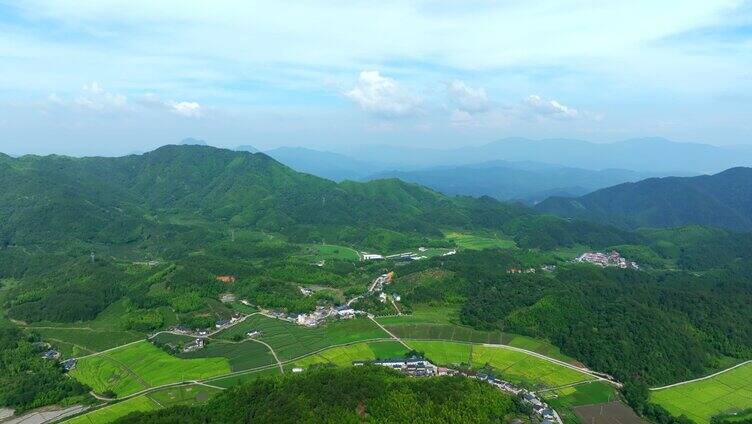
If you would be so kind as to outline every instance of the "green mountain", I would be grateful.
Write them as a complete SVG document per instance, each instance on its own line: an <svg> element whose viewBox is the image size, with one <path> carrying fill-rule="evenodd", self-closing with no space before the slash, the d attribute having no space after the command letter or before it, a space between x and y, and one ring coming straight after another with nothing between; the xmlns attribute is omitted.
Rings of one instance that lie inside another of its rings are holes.
<svg viewBox="0 0 752 424"><path fill-rule="evenodd" d="M588 193L598 189L629 181L638 181L656 174L619 169L608 169L598 171L537 163L522 162L493 161L477 164L454 167L441 167L412 171L389 171L372 175L369 179L390 177L420 184L448 195L490 196L502 200L520 200L531 203L535 203L545 199L553 193L565 193L576 196Z"/></svg>
<svg viewBox="0 0 752 424"><path fill-rule="evenodd" d="M440 236L442 228L489 228L508 231L514 237L528 220L540 220L536 212L518 205L505 204L489 199L451 199L423 187L393 179L364 183L348 182L338 183L294 171L264 154L234 151L204 146L166 146L145 154L113 158L84 158L24 156L16 159L5 156L0 160L0 181L6 189L0 195L0 246L34 246L53 247L72 242L112 245L166 244L177 235L190 231L227 232L235 228L248 228L284 234L294 241L315 242L324 240L365 244L376 232L394 238ZM555 220L554 245L589 241L595 244L612 244L635 237L626 233L587 224ZM595 234L609 238L602 243L590 238Z"/></svg>
<svg viewBox="0 0 752 424"><path fill-rule="evenodd" d="M552 197L537 205L537 210L566 217L583 219L628 229L643 227L674 227L690 225L702 225L719 227L739 231L752 231L752 168L738 167L717 174L692 177L651 178L635 183L626 183L600 190L578 198Z"/></svg>

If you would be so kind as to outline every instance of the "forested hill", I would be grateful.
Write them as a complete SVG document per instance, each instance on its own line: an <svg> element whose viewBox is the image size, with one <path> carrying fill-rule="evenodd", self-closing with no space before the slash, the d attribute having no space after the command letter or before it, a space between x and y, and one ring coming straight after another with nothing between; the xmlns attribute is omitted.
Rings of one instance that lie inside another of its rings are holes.
<svg viewBox="0 0 752 424"><path fill-rule="evenodd" d="M29 245L48 247L71 242L118 244L157 243L188 231L203 232L196 237L207 238L213 230L227 232L232 228L251 228L285 234L297 241L339 241L369 245L368 239L397 238L401 235L438 236L441 228L505 228L513 237L520 229L539 228L532 236L528 230L521 242L561 245L583 242L597 245L618 244L636 236L609 228L542 217L530 209L489 199L452 199L420 186L395 180L381 180L364 183L338 183L294 171L264 154L234 151L204 146L183 145L163 147L149 153L116 158L75 158L56 156L11 158L7 156L0 157L0 183L4 188L0 194L0 246Z"/></svg>
<svg viewBox="0 0 752 424"><path fill-rule="evenodd" d="M738 167L713 175L686 177L650 178L636 183L627 183L600 190L578 198L552 197L536 206L538 210L566 217L579 218L629 229L641 227L674 227L690 225L703 225L719 227L740 231L752 231L752 168Z"/></svg>
<svg viewBox="0 0 752 424"><path fill-rule="evenodd" d="M523 410L519 402L484 382L458 377L410 378L384 367L365 366L342 369L322 369L278 379L262 379L220 394L205 406L189 407L176 407L149 413L134 413L117 421L119 423L230 423L251 422L300 423L456 423L463 422L486 423L499 423Z"/></svg>

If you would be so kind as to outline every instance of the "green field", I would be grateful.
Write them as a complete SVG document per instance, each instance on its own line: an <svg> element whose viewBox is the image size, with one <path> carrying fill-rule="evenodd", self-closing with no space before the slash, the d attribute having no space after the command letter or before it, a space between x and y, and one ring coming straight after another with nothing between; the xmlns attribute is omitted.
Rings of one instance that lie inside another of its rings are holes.
<svg viewBox="0 0 752 424"><path fill-rule="evenodd" d="M234 342L218 340L212 340L202 349L193 352L177 354L181 358L189 359L198 358L225 358L229 361L232 371L238 371L256 368L276 363L273 356L267 347L261 343L250 340L239 342Z"/></svg>
<svg viewBox="0 0 752 424"><path fill-rule="evenodd" d="M479 343L502 344L509 340L511 337L498 331L485 331L477 330L467 327L450 324L433 324L425 323L407 324L384 325L388 330L397 336L404 339L433 340L461 341ZM380 319L380 322L386 322L388 319Z"/></svg>
<svg viewBox="0 0 752 424"><path fill-rule="evenodd" d="M499 347L491 347L475 344L438 341L424 341L406 340L407 344L413 348L424 353L430 359L438 364L447 365L470 364L474 367L490 366L499 377L514 383L520 384L533 388L556 387L584 381L592 380L593 378L585 374L525 353Z"/></svg>
<svg viewBox="0 0 752 424"><path fill-rule="evenodd" d="M150 393L146 396L164 408L178 405L193 405L203 403L210 399L210 398L223 390L217 388L194 384L185 386L175 387L168 388Z"/></svg>
<svg viewBox="0 0 752 424"><path fill-rule="evenodd" d="M483 235L471 234L455 232L449 232L445 234L446 238L452 240L458 247L473 250L478 250L498 248L512 248L516 247L516 243L513 240L506 238L499 234Z"/></svg>
<svg viewBox="0 0 752 424"><path fill-rule="evenodd" d="M576 361L560 352L559 348L545 341L531 338L526 336L516 335L512 335L511 339L506 344L510 346L519 348L539 353L552 358L571 363L576 363Z"/></svg>
<svg viewBox="0 0 752 424"><path fill-rule="evenodd" d="M73 418L64 422L67 424L99 424L110 423L132 412L139 411L145 412L160 409L160 405L146 396L139 396L90 412Z"/></svg>
<svg viewBox="0 0 752 424"><path fill-rule="evenodd" d="M459 308L450 306L430 306L422 304L413 305L413 310L411 314L407 315L382 317L378 317L377 320L380 324L385 325L418 324L450 324L459 322Z"/></svg>
<svg viewBox="0 0 752 424"><path fill-rule="evenodd" d="M730 411L741 410L752 407L752 363L749 363L708 379L651 392L651 401L662 406L676 416L683 414L697 422L709 422L712 416Z"/></svg>
<svg viewBox="0 0 752 424"><path fill-rule="evenodd" d="M304 355L330 346L373 339L384 339L390 337L370 320L364 318L330 322L325 325L312 328L303 327L289 322L260 315L255 315L250 317L243 322L218 334L217 338L230 339L237 334L244 335L249 331L256 330L262 331L262 335L259 339L269 344L275 351L280 360L284 361L296 358Z"/></svg>
<svg viewBox="0 0 752 424"><path fill-rule="evenodd" d="M600 381L594 381L582 384L539 393L544 399L548 403L558 412L565 424L578 424L579 420L574 412L573 408L577 406L599 404L614 401L617 397L617 393L613 386Z"/></svg>
<svg viewBox="0 0 752 424"><path fill-rule="evenodd" d="M323 260L336 260L351 261L355 262L360 260L360 256L358 252L351 248L339 245L317 244L304 245L304 251L302 255L306 259L317 262Z"/></svg>
<svg viewBox="0 0 752 424"><path fill-rule="evenodd" d="M247 373L207 380L207 383L219 387L228 388L253 381L259 378L276 376L280 374L280 370L277 366Z"/></svg>
<svg viewBox="0 0 752 424"><path fill-rule="evenodd" d="M288 368L299 367L306 369L315 364L328 364L342 367L351 366L353 361L366 361L378 359L385 359L397 357L402 357L409 352L403 345L395 341L385 341L381 342L359 343L352 345L335 347L297 361L288 366Z"/></svg>
<svg viewBox="0 0 752 424"><path fill-rule="evenodd" d="M144 334L136 332L130 331L100 329L74 328L35 328L31 327L30 329L39 334L45 340L60 350L64 357L71 357L84 355L105 350L138 340L144 338Z"/></svg>
<svg viewBox="0 0 752 424"><path fill-rule="evenodd" d="M107 390L111 390L121 397L147 388L181 381L203 379L218 375L229 373L231 369L228 359L222 358L181 359L170 355L148 342L144 341L99 355L80 359L76 368L69 373L78 380L90 386L97 392L101 393Z"/></svg>

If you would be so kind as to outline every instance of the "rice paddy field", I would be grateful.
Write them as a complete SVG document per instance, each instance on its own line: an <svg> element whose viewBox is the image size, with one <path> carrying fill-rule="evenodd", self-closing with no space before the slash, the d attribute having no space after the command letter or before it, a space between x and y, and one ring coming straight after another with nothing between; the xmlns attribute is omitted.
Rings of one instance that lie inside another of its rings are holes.
<svg viewBox="0 0 752 424"><path fill-rule="evenodd" d="M228 388L253 381L259 378L279 376L281 373L278 367L274 366L266 369L240 374L208 380L206 382L214 386Z"/></svg>
<svg viewBox="0 0 752 424"><path fill-rule="evenodd" d="M401 324L388 324L386 320L378 320L391 332L397 336L404 339L461 341L466 342L498 344L503 344L511 338L500 331L483 331L477 330L467 327L450 324L441 324L419 323L412 324L407 321Z"/></svg>
<svg viewBox="0 0 752 424"><path fill-rule="evenodd" d="M132 412L138 411L145 412L161 409L158 403L145 396L139 396L99 409L95 410L73 418L64 422L67 424L99 424L110 423Z"/></svg>
<svg viewBox="0 0 752 424"><path fill-rule="evenodd" d="M133 398L98 409L64 422L68 424L92 424L109 423L132 412L146 412L178 405L193 405L205 402L221 390L200 385L189 385L173 388L169 388Z"/></svg>
<svg viewBox="0 0 752 424"><path fill-rule="evenodd" d="M226 358L229 362L232 371L241 371L265 366L276 363L273 356L267 347L261 343L250 340L239 342L235 342L216 340L212 340L202 349L193 352L177 354L181 358L187 359L204 358Z"/></svg>
<svg viewBox="0 0 752 424"><path fill-rule="evenodd" d="M286 367L290 369L297 367L306 369L312 366L325 364L343 367L351 366L353 361L366 361L378 359L385 359L397 357L403 357L408 353L408 349L401 344L395 341L381 341L379 342L358 343L352 345L335 347L323 351L319 353L294 362Z"/></svg>
<svg viewBox="0 0 752 424"><path fill-rule="evenodd" d="M650 401L660 405L676 416L683 414L700 424L710 422L710 418L715 415L752 408L752 363L748 363L707 379L651 392Z"/></svg>
<svg viewBox="0 0 752 424"><path fill-rule="evenodd" d="M325 325L312 328L304 327L285 321L260 315L255 315L248 318L244 322L218 334L215 338L230 339L237 334L244 335L251 330L257 330L263 332L259 339L269 344L275 351L280 360L285 361L297 358L312 352L331 346L375 339L389 339L388 335L370 320L363 318L331 322Z"/></svg>
<svg viewBox="0 0 752 424"><path fill-rule="evenodd" d="M575 412L574 408L579 406L588 405L601 404L611 402L618 398L614 387L606 383L599 381L593 381L586 383L552 390L539 393L544 399L548 403L558 412L565 424L577 424L579 421Z"/></svg>
<svg viewBox="0 0 752 424"><path fill-rule="evenodd" d="M181 359L170 355L146 341L144 341L99 355L82 358L78 361L76 368L70 372L73 377L100 393L111 390L120 397L138 392L147 388L182 381L203 379L228 373L232 370L229 361L225 358L211 358Z"/></svg>
<svg viewBox="0 0 752 424"><path fill-rule="evenodd" d="M474 344L446 342L442 341L422 341L408 340L407 343L414 349L422 352L431 360L444 365L470 364L474 367L490 366L498 376L511 382L537 389L557 387L585 381L594 380L591 376L525 353L499 347L492 347Z"/></svg>

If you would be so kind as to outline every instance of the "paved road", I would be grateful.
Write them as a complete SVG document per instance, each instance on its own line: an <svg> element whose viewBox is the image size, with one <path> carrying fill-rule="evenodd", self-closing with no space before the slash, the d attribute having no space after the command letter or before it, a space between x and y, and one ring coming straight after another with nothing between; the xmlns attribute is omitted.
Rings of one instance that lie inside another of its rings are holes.
<svg viewBox="0 0 752 424"><path fill-rule="evenodd" d="M749 360L728 368L712 374L702 377L680 382L660 387L652 388L648 389L654 391L665 389L682 385L704 380L709 379L739 367L752 363L752 360Z"/></svg>

